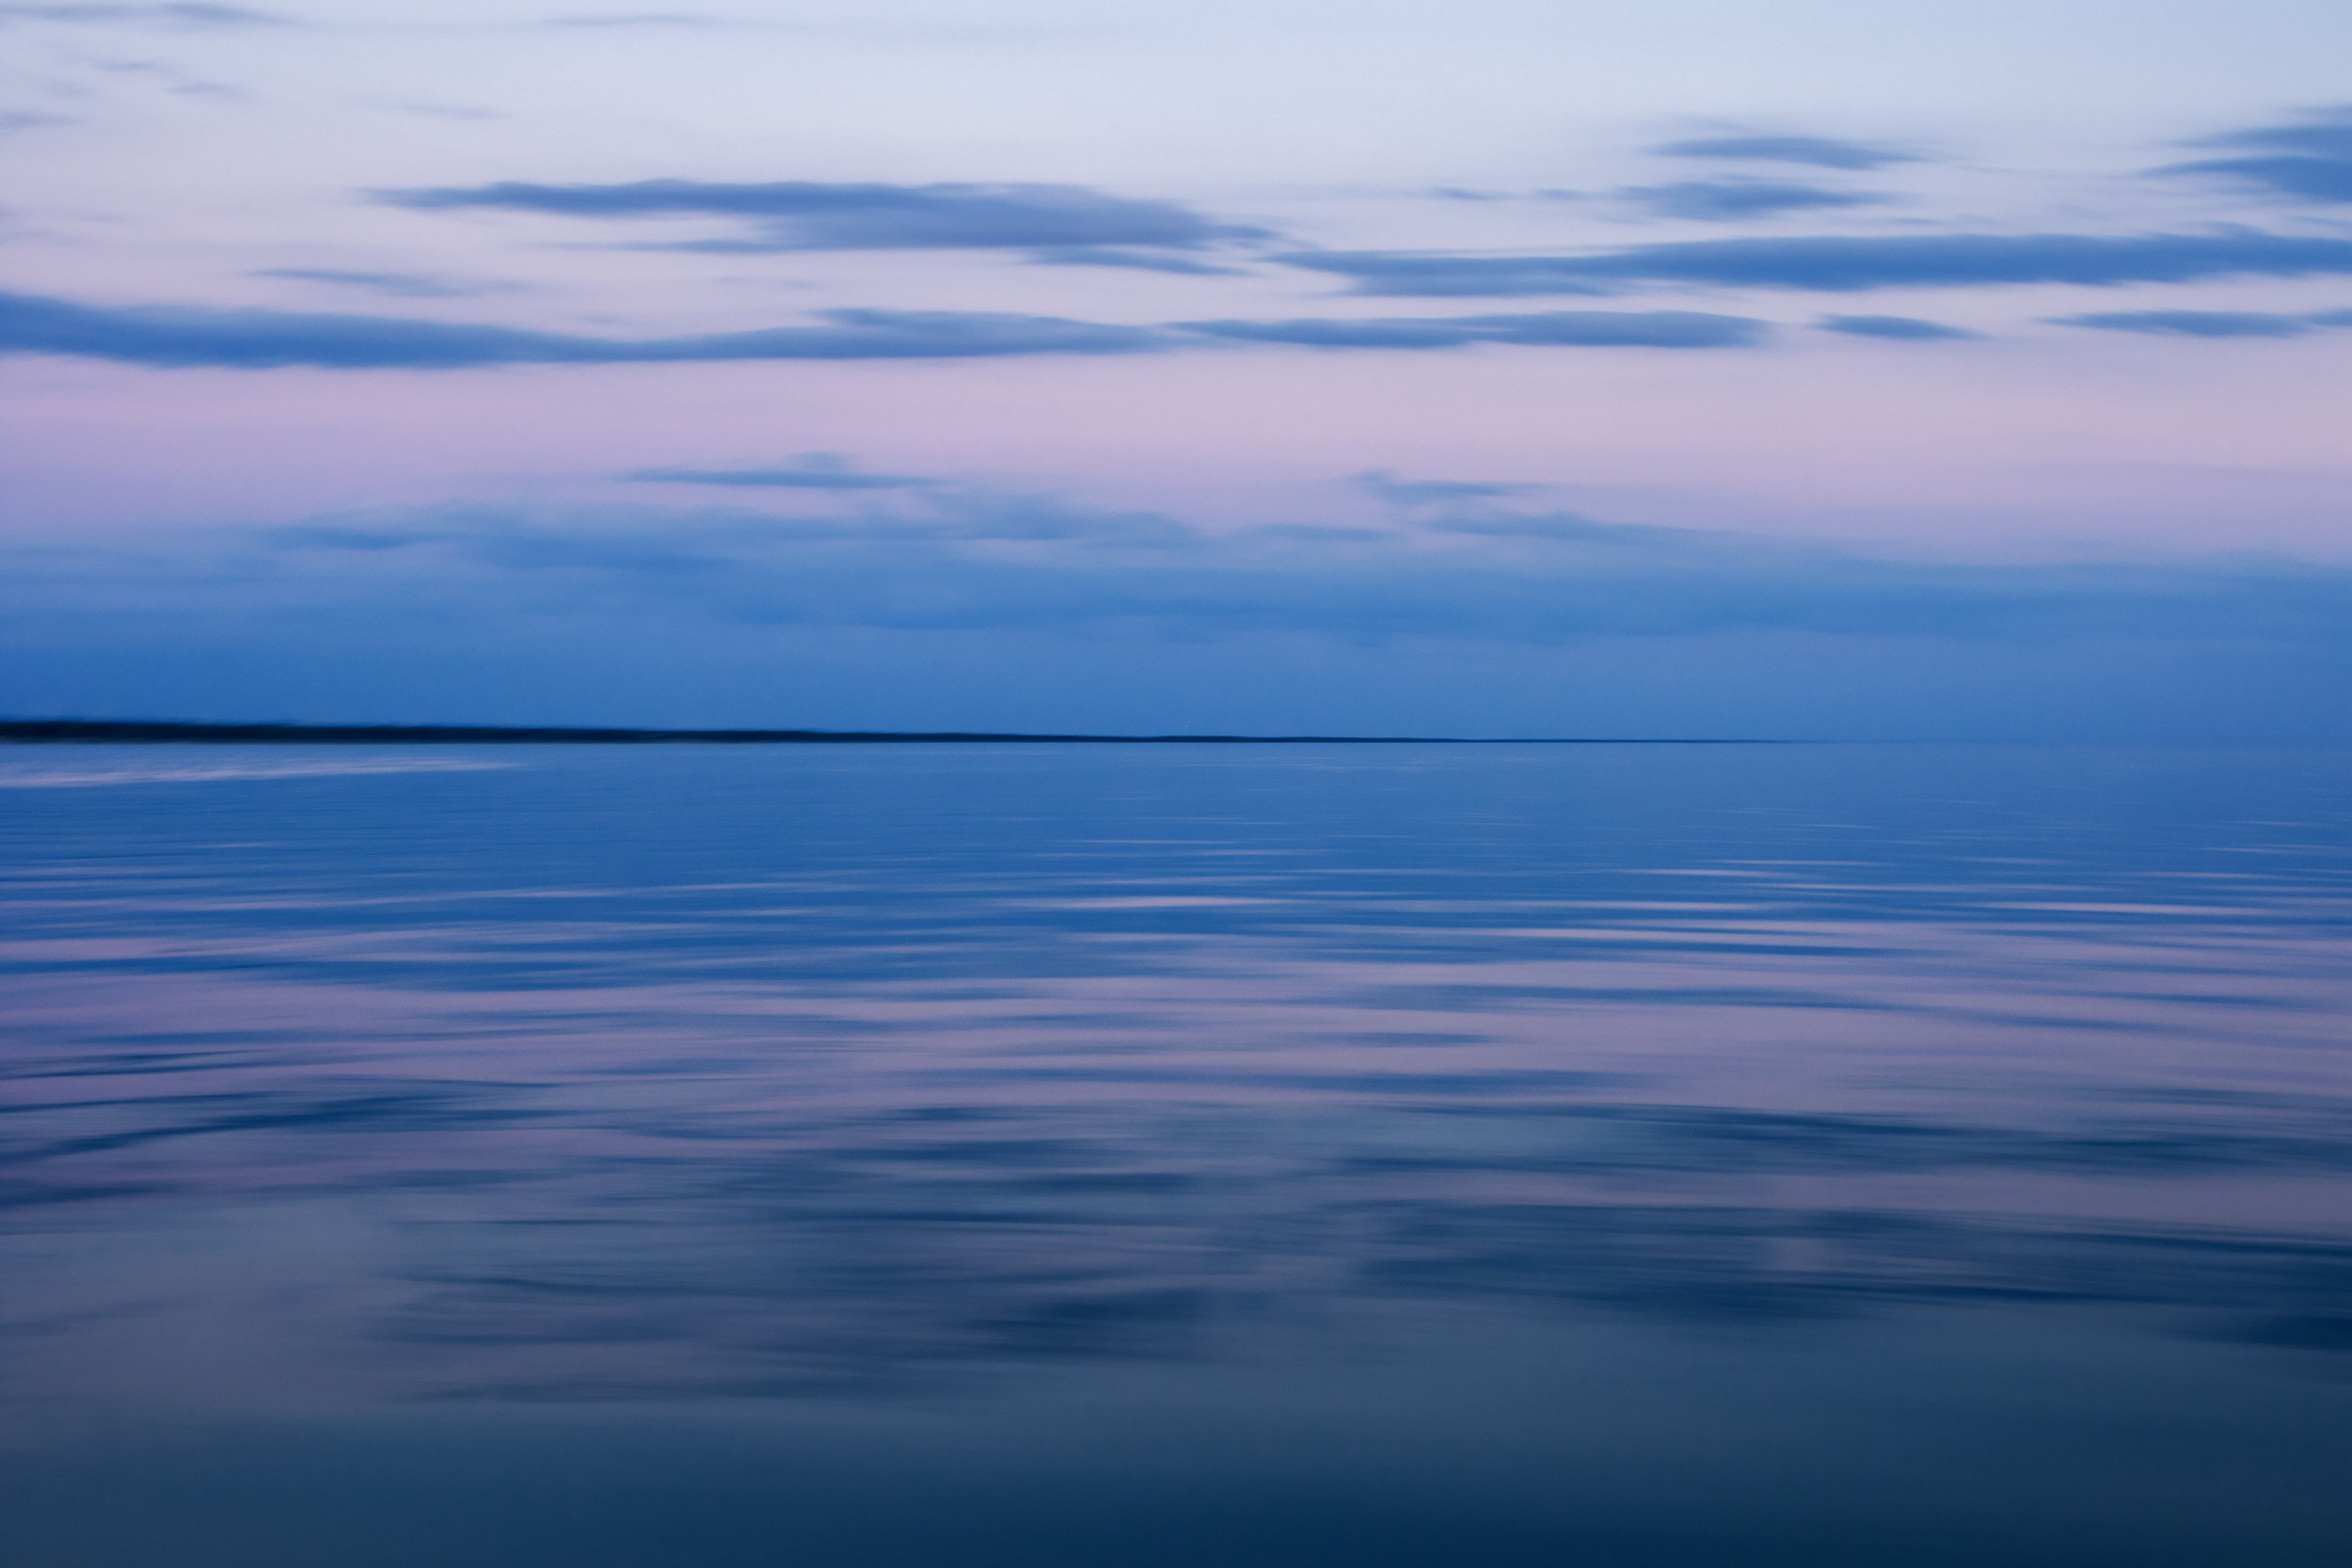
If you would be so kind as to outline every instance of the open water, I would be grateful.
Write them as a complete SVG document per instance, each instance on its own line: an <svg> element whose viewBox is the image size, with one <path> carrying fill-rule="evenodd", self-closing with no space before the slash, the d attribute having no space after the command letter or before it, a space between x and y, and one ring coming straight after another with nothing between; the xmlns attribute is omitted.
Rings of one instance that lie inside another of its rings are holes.
<svg viewBox="0 0 2352 1568"><path fill-rule="evenodd" d="M0 1560L25 1568L1360 1568L2311 1565L2352 1558L2352 752L1908 746L6 747L0 766Z"/></svg>

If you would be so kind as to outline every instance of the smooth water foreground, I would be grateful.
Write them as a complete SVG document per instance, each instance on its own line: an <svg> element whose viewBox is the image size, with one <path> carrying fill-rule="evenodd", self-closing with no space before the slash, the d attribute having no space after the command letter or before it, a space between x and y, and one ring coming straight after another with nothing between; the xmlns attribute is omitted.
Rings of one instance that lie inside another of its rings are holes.
<svg viewBox="0 0 2352 1568"><path fill-rule="evenodd" d="M2352 753L1913 747L19 747L1 750L0 1560L24 1568L1065 1565L2328 1565L2352 1555Z"/></svg>

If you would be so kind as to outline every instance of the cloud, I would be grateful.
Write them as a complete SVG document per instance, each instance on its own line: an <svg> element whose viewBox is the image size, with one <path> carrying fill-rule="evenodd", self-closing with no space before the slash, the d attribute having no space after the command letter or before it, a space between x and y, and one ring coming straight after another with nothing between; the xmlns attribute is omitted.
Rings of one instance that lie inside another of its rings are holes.
<svg viewBox="0 0 2352 1568"><path fill-rule="evenodd" d="M252 276L357 289L396 297L414 298L439 298L463 297L515 288L519 285L469 283L426 275L388 272L300 268L278 268L257 270Z"/></svg>
<svg viewBox="0 0 2352 1568"><path fill-rule="evenodd" d="M2352 669L2352 569L2252 557L2012 565L1954 564L1736 534L1631 526L1487 498L1392 512L1381 526L1335 530L1320 509L1275 515L1275 528L1186 528L1185 519L951 486L877 492L710 491L767 504L643 506L463 504L351 511L281 531L164 530L146 540L0 546L0 659L17 712L62 714L350 718L332 704L445 720L920 728L1555 733L1565 712L1593 714L1576 733L2311 739L2346 731L2340 690ZM1549 706L1560 680L1590 689L1597 708Z"/></svg>
<svg viewBox="0 0 2352 1568"><path fill-rule="evenodd" d="M2352 274L2352 240L2232 230L2214 233L2123 236L1953 234L1736 239L1677 242L1582 256L1467 256L1395 251L1308 251L1274 257L1286 264L1349 277L1358 293L1434 297L1606 293L1635 285L1691 285L1855 292L1880 288L1962 287L2042 283L2102 286L2146 282L2185 282L2236 276L2289 277Z"/></svg>
<svg viewBox="0 0 2352 1568"><path fill-rule="evenodd" d="M197 29L288 26L299 24L289 18L239 7L209 4L153 4L148 5L57 4L54 5L0 5L0 23L18 21L98 24L121 24L171 26Z"/></svg>
<svg viewBox="0 0 2352 1568"><path fill-rule="evenodd" d="M1761 339L1769 325L1751 318L1687 311L1562 311L1546 313L1441 318L1300 319L1282 321L1209 321L1174 324L1183 330L1229 340L1330 348L1444 349L1481 343L1502 343L1533 346L1623 346L1704 348L1749 346Z"/></svg>
<svg viewBox="0 0 2352 1568"><path fill-rule="evenodd" d="M1679 140L1651 148L1653 153L1678 158L1772 162L1846 170L1867 170L1892 164L1925 161L1917 155L1874 145L1823 137L1796 135L1733 135Z"/></svg>
<svg viewBox="0 0 2352 1568"><path fill-rule="evenodd" d="M1019 543L1098 547L1108 544L1155 551L1194 546L1203 538L1194 528L1157 513L1101 511L1070 504L1059 497L974 489L931 489L935 482L909 479L892 488L922 492L896 507L856 513L773 514L718 506L686 511L635 507L580 510L556 518L506 509L465 505L345 514L267 531L262 541L277 551L378 554L417 550L510 571L563 570L617 574L671 590L686 577L714 584L742 572L820 570L825 562L862 560L874 566L951 559L969 546Z"/></svg>
<svg viewBox="0 0 2352 1568"><path fill-rule="evenodd" d="M1172 340L1155 329L1093 324L1050 317L973 312L840 309L818 312L819 325L723 334L624 341L494 326L349 315L174 307L103 308L28 295L0 294L0 352L70 355L159 367L286 367L448 369L513 364L599 364L747 360L830 360L981 357L1040 354L1131 354L1164 348Z"/></svg>
<svg viewBox="0 0 2352 1568"><path fill-rule="evenodd" d="M2352 203L2352 159L2276 156L2270 157L2194 161L2171 166L2156 171L2163 174L2224 176L2265 187L2276 195L2322 203Z"/></svg>
<svg viewBox="0 0 2352 1568"><path fill-rule="evenodd" d="M38 112L21 111L0 111L0 136L35 129L75 123L70 118Z"/></svg>
<svg viewBox="0 0 2352 1568"><path fill-rule="evenodd" d="M179 307L95 307L39 296L0 293L0 354L54 354L158 367L395 369L460 369L519 364L612 364L713 361L964 358L1051 354L1122 355L1155 352L1201 341L1253 341L1329 348L1445 349L1489 342L1541 346L1731 347L1755 343L1768 328L1751 318L1678 311L1630 312L1572 311L1520 315L1357 320L1214 321L1139 326L1002 313L842 309L817 312L818 325L696 336L621 340L500 326L355 315Z"/></svg>
<svg viewBox="0 0 2352 1568"><path fill-rule="evenodd" d="M1375 469L1353 476L1357 484L1391 504L1409 507L1495 499L1526 493L1543 486L1508 483L1444 481L1399 481L1391 470Z"/></svg>
<svg viewBox="0 0 2352 1568"><path fill-rule="evenodd" d="M195 77L159 61L134 59L111 59L87 61L94 70L142 78L161 84L166 90L176 95L230 101L247 101L251 95L244 89L226 84Z"/></svg>
<svg viewBox="0 0 2352 1568"><path fill-rule="evenodd" d="M1224 242L1267 238L1264 230L1216 222L1178 202L1117 197L1073 185L940 183L922 185L807 182L719 183L662 178L625 184L558 185L508 182L478 186L378 192L377 200L420 211L494 209L591 218L702 215L750 220L762 230L759 239L703 243L693 247L747 252L846 249L1003 248L1049 251L1071 247L1132 246L1192 249Z"/></svg>
<svg viewBox="0 0 2352 1568"><path fill-rule="evenodd" d="M1185 276L1243 276L1243 269L1211 263L1188 256L1097 245L1072 245L1033 248L1024 259L1035 264L1097 266L1140 270Z"/></svg>
<svg viewBox="0 0 2352 1568"><path fill-rule="evenodd" d="M2285 198L2329 204L2352 202L2352 109L2336 109L2294 123L2248 129L2203 139L2190 145L2247 151L2254 155L2194 161L2167 166L2153 172L2163 175L2215 176L2237 180Z"/></svg>
<svg viewBox="0 0 2352 1568"><path fill-rule="evenodd" d="M675 467L635 470L621 477L637 482L748 487L775 487L837 491L896 489L933 485L940 482L925 477L859 472L844 455L827 452L803 453L791 467L702 469Z"/></svg>
<svg viewBox="0 0 2352 1568"><path fill-rule="evenodd" d="M1349 350L1446 351L1486 344L1537 347L1741 348L1763 342L1772 325L1757 318L1704 312L1579 310L1443 317L1230 319L1135 325L1002 313L843 309L816 312L817 324L729 333L625 340L492 325L345 314L156 306L98 307L39 296L0 293L0 354L52 354L156 367L456 370L508 365L993 357L1052 354L1130 355L1224 342ZM2283 338L2352 325L2352 309L2291 314L2161 310L2053 317L2058 325L2173 336ZM844 490L897 487L929 481L858 473L806 458L796 467L732 470L647 469L629 477L647 481ZM408 274L277 269L258 275L437 298L488 289ZM1822 330L1891 340L1963 340L1977 333L1908 316L1831 315L1816 324ZM1381 492L1401 500L1413 485Z"/></svg>
<svg viewBox="0 0 2352 1568"><path fill-rule="evenodd" d="M1618 552L1638 552L1654 557L1661 551L1677 549L1708 535L1688 530L1600 522L1579 514L1561 511L1534 515L1506 509L1466 506L1422 518L1422 525L1434 533L1480 539L1538 541L1559 544L1598 545Z"/></svg>
<svg viewBox="0 0 2352 1568"><path fill-rule="evenodd" d="M938 519L932 537L946 540L1074 544L1090 548L1123 546L1156 552L1202 546L1207 537L1190 525L1158 513L1140 511L1105 511L1073 503L1057 496L965 488L937 491L916 498L929 515ZM897 526L916 531L925 526L917 513L914 522L901 520Z"/></svg>
<svg viewBox="0 0 2352 1568"><path fill-rule="evenodd" d="M2352 644L2352 570L2284 561L1994 565L1882 559L1836 547L1702 531L1618 524L1470 496L1413 510L1414 526L1382 532L1306 528L1211 534L1159 514L1101 511L1055 498L953 488L900 491L854 515L602 508L561 512L459 505L342 515L268 535L269 550L295 570L264 572L246 591L266 598L363 595L391 609L408 601L441 613L500 613L499 608L595 606L722 624L1093 632L1123 627L1190 639L1274 631L1360 639L1421 636L1541 645L1596 637L1666 637L1765 630L1903 639L1950 638L2037 642L2103 637ZM40 563L18 566L12 596L40 592Z"/></svg>
<svg viewBox="0 0 2352 1568"><path fill-rule="evenodd" d="M1823 318L1816 324L1819 329L1851 335L1899 341L1951 341L1979 339L1981 334L1924 319L1889 315L1834 315Z"/></svg>
<svg viewBox="0 0 2352 1568"><path fill-rule="evenodd" d="M1845 192L1794 182L1739 180L1690 182L1656 186L1621 187L1615 195L1644 206L1660 216L1704 221L1733 221L1770 216L1786 212L1885 204L1890 198L1879 194Z"/></svg>
<svg viewBox="0 0 2352 1568"><path fill-rule="evenodd" d="M2300 314L2234 311L2204 311L2181 309L2086 314L2050 319L2052 324L2160 336L2205 338L2288 338L2304 336L2325 329L2352 327L2352 310L2344 309Z"/></svg>

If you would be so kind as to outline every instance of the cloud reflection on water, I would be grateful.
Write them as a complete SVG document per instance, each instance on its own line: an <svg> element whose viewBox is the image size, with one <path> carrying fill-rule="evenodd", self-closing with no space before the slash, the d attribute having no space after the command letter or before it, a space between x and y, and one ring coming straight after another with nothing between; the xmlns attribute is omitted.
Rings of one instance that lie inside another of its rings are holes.
<svg viewBox="0 0 2352 1568"><path fill-rule="evenodd" d="M1999 1311L2121 1309L2161 1330L2306 1352L2352 1347L2352 1086L2342 1061L2347 912L2341 758L2016 753L1994 768L1901 748L1725 755L1401 748L1351 757L993 751L655 757L581 748L499 774L218 777L167 813L65 791L10 832L10 1047L0 1094L0 1241L13 1284L0 1328L0 1388L54 1401L101 1397L110 1361L185 1360L206 1401L483 1397L571 1400L883 1386L1034 1360L1249 1359L1278 1325L1323 1324L1332 1354L1375 1318L1437 1340L1463 1309L1759 1327L1966 1304ZM220 1333L248 1344L233 1393L191 1370Z"/></svg>

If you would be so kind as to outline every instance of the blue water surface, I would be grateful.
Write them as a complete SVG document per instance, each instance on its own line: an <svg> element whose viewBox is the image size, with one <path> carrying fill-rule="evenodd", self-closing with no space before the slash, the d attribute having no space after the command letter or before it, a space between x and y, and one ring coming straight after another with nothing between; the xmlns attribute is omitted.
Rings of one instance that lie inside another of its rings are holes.
<svg viewBox="0 0 2352 1568"><path fill-rule="evenodd" d="M1261 1565L2328 1565L2352 1556L2352 752L1892 746L55 746L0 752L0 1561L57 1568Z"/></svg>

